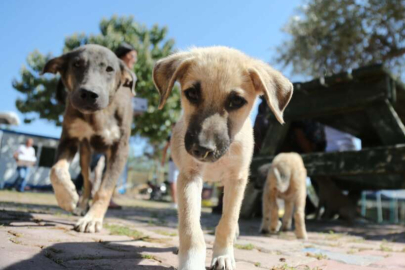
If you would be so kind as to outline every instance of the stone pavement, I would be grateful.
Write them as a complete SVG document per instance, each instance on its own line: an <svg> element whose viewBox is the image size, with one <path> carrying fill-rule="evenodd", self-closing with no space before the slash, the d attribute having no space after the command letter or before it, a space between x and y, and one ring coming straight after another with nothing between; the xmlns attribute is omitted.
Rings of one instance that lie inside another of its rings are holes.
<svg viewBox="0 0 405 270"><path fill-rule="evenodd" d="M73 225L78 218L70 215L57 207L53 194L33 193L18 193L7 191L0 191L0 269L142 269L147 270L174 269L177 264L176 250L178 245L176 225L177 221L176 212L168 208L168 204L131 199L127 197L120 197L115 200L124 205L124 209L109 211L105 220L103 232L95 234L81 234L72 230ZM260 219L240 220L241 235L235 245L235 254L238 270L262 269L285 270L301 269L306 270L330 270L345 269L350 270L405 269L405 227L401 226L361 223L351 226L337 222L308 222L309 239L305 241L296 240L292 232L263 237L258 234ZM214 228L220 216L210 214L205 208L201 218L207 244L207 267L211 259Z"/></svg>

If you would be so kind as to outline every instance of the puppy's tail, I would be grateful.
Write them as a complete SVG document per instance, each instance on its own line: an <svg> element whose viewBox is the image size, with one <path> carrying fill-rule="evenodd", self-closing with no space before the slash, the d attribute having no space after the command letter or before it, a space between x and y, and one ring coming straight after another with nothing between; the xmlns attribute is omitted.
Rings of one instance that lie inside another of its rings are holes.
<svg viewBox="0 0 405 270"><path fill-rule="evenodd" d="M277 189L282 193L286 192L289 187L290 183L291 173L288 171L284 171L280 172L280 171L277 167L273 167L272 171L277 181Z"/></svg>

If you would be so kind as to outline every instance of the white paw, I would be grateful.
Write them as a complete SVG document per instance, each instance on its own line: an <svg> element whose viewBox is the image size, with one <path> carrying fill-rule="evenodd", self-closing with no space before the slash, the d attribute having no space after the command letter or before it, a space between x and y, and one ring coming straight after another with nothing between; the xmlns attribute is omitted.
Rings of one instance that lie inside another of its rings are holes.
<svg viewBox="0 0 405 270"><path fill-rule="evenodd" d="M81 232L91 233L100 232L102 228L103 219L101 218L95 218L90 215L87 214L87 215L79 220L76 224L74 228L76 231Z"/></svg>
<svg viewBox="0 0 405 270"><path fill-rule="evenodd" d="M233 248L229 248L222 251L216 251L216 249L214 246L214 252L211 264L211 269L215 270L219 269L220 270L234 270L236 269L236 265L234 257Z"/></svg>
<svg viewBox="0 0 405 270"><path fill-rule="evenodd" d="M59 206L63 209L67 211L72 212L76 207L79 197L76 191L75 186L71 180L69 172L66 167L59 166L54 166L51 170L50 178L57 201Z"/></svg>
<svg viewBox="0 0 405 270"><path fill-rule="evenodd" d="M214 270L235 270L236 268L235 261L233 257L233 255L223 255L221 256L220 256L213 258L211 265L211 269Z"/></svg>
<svg viewBox="0 0 405 270"><path fill-rule="evenodd" d="M297 238L300 239L306 240L308 239L307 234L306 232L300 232L296 231L295 233Z"/></svg>
<svg viewBox="0 0 405 270"><path fill-rule="evenodd" d="M179 266L178 270L206 270L205 265L205 256L206 258L205 250L205 246L204 249L196 250L190 250L186 252L186 254L179 253Z"/></svg>
<svg viewBox="0 0 405 270"><path fill-rule="evenodd" d="M281 230L279 229L282 227L282 223L279 219L276 224L272 224L270 227L270 233L276 233Z"/></svg>

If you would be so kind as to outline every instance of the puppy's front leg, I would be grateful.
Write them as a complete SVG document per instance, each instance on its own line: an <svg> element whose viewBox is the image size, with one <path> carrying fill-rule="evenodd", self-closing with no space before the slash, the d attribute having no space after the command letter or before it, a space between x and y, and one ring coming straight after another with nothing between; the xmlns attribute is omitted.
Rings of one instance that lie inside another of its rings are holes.
<svg viewBox="0 0 405 270"><path fill-rule="evenodd" d="M284 202L285 202L285 208L284 215L282 220L282 224L281 231L287 231L291 229L292 217L294 206L294 200L291 199L289 200L286 199Z"/></svg>
<svg viewBox="0 0 405 270"><path fill-rule="evenodd" d="M236 269L233 246L235 235L238 225L239 214L245 188L247 181L247 176L238 180L229 180L224 183L224 207L221 219L216 229L216 234L211 265L212 269L220 269L231 270Z"/></svg>
<svg viewBox="0 0 405 270"><path fill-rule="evenodd" d="M186 174L185 172L181 172L178 178L177 188L178 198L179 235L180 240L179 255L179 270L205 270L205 261L206 249L204 237L200 224L201 204L201 196L203 180L200 176Z"/></svg>
<svg viewBox="0 0 405 270"><path fill-rule="evenodd" d="M295 212L294 216L295 222L295 233L297 238L300 239L307 239L306 225L305 222L305 212L306 196L306 192L304 192L296 199L295 204Z"/></svg>
<svg viewBox="0 0 405 270"><path fill-rule="evenodd" d="M50 178L57 201L59 206L63 209L67 211L73 211L76 207L79 197L76 191L75 186L71 180L71 177L69 171L70 162L71 162L78 149L78 142L76 139L70 138L65 130L63 130L62 134L58 148L57 153L56 163L52 167L50 174Z"/></svg>
<svg viewBox="0 0 405 270"><path fill-rule="evenodd" d="M271 191L270 198L270 207L271 209L270 214L271 218L270 225L270 232L272 233L276 233L279 229L280 225L279 216L279 209L277 201L277 191L278 190L274 189Z"/></svg>
<svg viewBox="0 0 405 270"><path fill-rule="evenodd" d="M80 216L84 216L88 210L91 193L90 173L91 151L90 145L88 141L89 140L83 140L80 144L80 161L81 173L83 178L84 186L84 191L75 210L74 209L74 214Z"/></svg>
<svg viewBox="0 0 405 270"><path fill-rule="evenodd" d="M95 195L92 205L87 213L83 218L79 220L75 226L75 230L81 232L86 232L90 233L99 232L102 228L103 219L108 207L114 188L127 160L128 154L128 136L112 147L107 157L107 168L100 188Z"/></svg>
<svg viewBox="0 0 405 270"><path fill-rule="evenodd" d="M267 234L270 233L271 212L270 191L271 193L269 181L266 181L263 189L262 204L262 223L259 232L263 234Z"/></svg>

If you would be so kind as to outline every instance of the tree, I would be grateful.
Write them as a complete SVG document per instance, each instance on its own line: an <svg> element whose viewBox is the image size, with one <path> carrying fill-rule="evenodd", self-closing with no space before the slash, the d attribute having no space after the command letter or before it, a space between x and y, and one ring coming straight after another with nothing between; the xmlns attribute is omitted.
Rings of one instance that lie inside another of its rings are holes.
<svg viewBox="0 0 405 270"><path fill-rule="evenodd" d="M172 53L174 44L174 39L166 39L167 33L167 27L160 28L156 25L149 29L145 26L135 22L132 17L120 17L114 16L110 19L103 19L100 23L100 35L74 34L66 38L63 51L65 53L85 44L99 44L107 47L114 51L122 42L126 42L134 46L138 53L138 61L133 70L139 79L136 85L137 97L148 98L148 111L142 115L134 118L132 133L148 138L151 145L157 145L166 140L171 128L171 124L175 122L180 112L180 96L179 91L173 91L163 110L157 111L159 99L159 92L155 89L152 79L152 71L155 61ZM24 122L29 123L40 117L61 126L64 106L58 104L55 96L58 78L53 76L39 76L46 62L54 56L50 54L45 55L35 51L27 56L27 66L22 66L20 78L13 81L13 87L24 96L16 101L16 108L25 115Z"/></svg>
<svg viewBox="0 0 405 270"><path fill-rule="evenodd" d="M286 66L292 66L295 73L317 77L337 73L362 66L377 63L383 63L399 75L404 66L405 54L405 0L309 0L307 4L298 9L298 16L292 17L283 30L291 37L278 48L277 62Z"/></svg>

